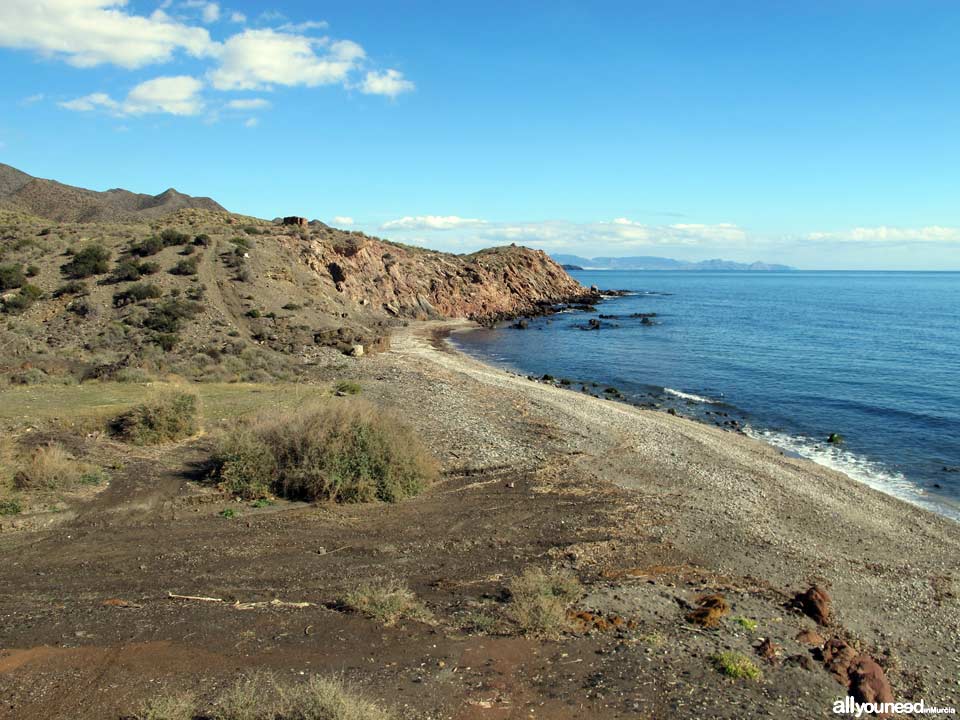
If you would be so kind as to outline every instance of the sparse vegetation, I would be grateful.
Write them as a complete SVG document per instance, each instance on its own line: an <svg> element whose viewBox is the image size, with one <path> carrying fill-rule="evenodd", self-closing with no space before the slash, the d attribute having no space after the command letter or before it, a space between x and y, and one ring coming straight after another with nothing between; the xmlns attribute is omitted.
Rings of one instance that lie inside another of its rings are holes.
<svg viewBox="0 0 960 720"><path fill-rule="evenodd" d="M68 296L84 294L87 290L86 284L77 280L72 280L63 284L54 291L52 295L55 299L64 296Z"/></svg>
<svg viewBox="0 0 960 720"><path fill-rule="evenodd" d="M8 498L6 499L0 499L0 516L11 516L19 514L23 511L23 507L20 501L14 498Z"/></svg>
<svg viewBox="0 0 960 720"><path fill-rule="evenodd" d="M152 256L164 249L164 242L158 237L149 237L130 247L130 252L135 255L142 257Z"/></svg>
<svg viewBox="0 0 960 720"><path fill-rule="evenodd" d="M359 383L351 381L341 381L336 384L335 388L335 392L340 395L357 395L363 390Z"/></svg>
<svg viewBox="0 0 960 720"><path fill-rule="evenodd" d="M30 284L24 284L14 296L7 298L3 301L3 309L5 313L17 314L23 312L44 296L41 289L34 285Z"/></svg>
<svg viewBox="0 0 960 720"><path fill-rule="evenodd" d="M190 242L191 238L188 234L178 231L172 228L167 228L162 231L160 235L160 239L165 246L170 246L183 245Z"/></svg>
<svg viewBox="0 0 960 720"><path fill-rule="evenodd" d="M711 661L717 670L728 677L736 679L746 679L757 681L761 679L763 673L756 664L748 657L739 652L731 651L716 653L711 657Z"/></svg>
<svg viewBox="0 0 960 720"><path fill-rule="evenodd" d="M0 265L0 292L4 292L22 287L26 282L26 276L21 265L9 264Z"/></svg>
<svg viewBox="0 0 960 720"><path fill-rule="evenodd" d="M509 586L511 598L508 611L510 617L524 633L551 637L559 635L571 628L567 612L570 606L582 593L582 587L579 581L572 573L562 570L547 570L531 567L512 580Z"/></svg>
<svg viewBox="0 0 960 720"><path fill-rule="evenodd" d="M110 431L127 442L140 445L149 445L175 441L194 434L198 428L198 399L196 395L183 392L172 392L157 399L138 405L110 421Z"/></svg>
<svg viewBox="0 0 960 720"><path fill-rule="evenodd" d="M406 583L394 577L386 579L376 579L362 583L352 590L345 594L341 604L355 611L365 614L387 626L392 626L402 619L429 620L429 613Z"/></svg>
<svg viewBox="0 0 960 720"><path fill-rule="evenodd" d="M736 616L731 618L733 622L749 632L755 632L758 626L757 621L743 616Z"/></svg>
<svg viewBox="0 0 960 720"><path fill-rule="evenodd" d="M391 720L392 714L364 698L339 678L314 676L301 683L281 682L273 675L262 672L239 679L220 695L210 716L211 720Z"/></svg>
<svg viewBox="0 0 960 720"><path fill-rule="evenodd" d="M130 286L125 290L118 292L113 295L113 303L114 307L122 307L129 304L140 302L147 299L159 298L162 294L161 288L149 283L137 283Z"/></svg>
<svg viewBox="0 0 960 720"><path fill-rule="evenodd" d="M269 492L288 498L312 501L327 500L342 502L396 501L417 494L437 476L437 466L412 431L391 416L360 400L328 400L307 407L294 414L267 412L230 431L222 442L216 457L217 474L226 489L249 500L264 497Z"/></svg>
<svg viewBox="0 0 960 720"><path fill-rule="evenodd" d="M87 246L75 253L71 260L62 266L61 270L66 277L73 279L81 279L96 275L107 273L109 269L109 261L111 257L111 252L101 244L95 243Z"/></svg>
<svg viewBox="0 0 960 720"><path fill-rule="evenodd" d="M59 444L36 447L14 476L14 485L20 491L48 491L68 489L84 481L85 476L92 475L102 476L102 470L93 465L80 461Z"/></svg>
<svg viewBox="0 0 960 720"><path fill-rule="evenodd" d="M132 720L193 720L195 701L194 695L187 693L164 696L152 698L141 704L137 711L132 715Z"/></svg>
<svg viewBox="0 0 960 720"><path fill-rule="evenodd" d="M194 255L180 260L170 271L171 274L185 276L196 275L198 270L199 257Z"/></svg>

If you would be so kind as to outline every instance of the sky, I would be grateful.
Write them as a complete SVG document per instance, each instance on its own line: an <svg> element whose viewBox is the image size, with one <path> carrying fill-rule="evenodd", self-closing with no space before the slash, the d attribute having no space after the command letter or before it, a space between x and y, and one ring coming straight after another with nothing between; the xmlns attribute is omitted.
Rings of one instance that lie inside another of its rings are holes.
<svg viewBox="0 0 960 720"><path fill-rule="evenodd" d="M100 190L117 187L154 194L171 187L190 194L212 196L231 211L262 217L301 215L390 239L458 252L511 242L584 257L644 255L777 262L812 269L960 269L960 3L953 0L887 0L548 2L311 2L292 0L0 0L0 161L37 176Z"/></svg>

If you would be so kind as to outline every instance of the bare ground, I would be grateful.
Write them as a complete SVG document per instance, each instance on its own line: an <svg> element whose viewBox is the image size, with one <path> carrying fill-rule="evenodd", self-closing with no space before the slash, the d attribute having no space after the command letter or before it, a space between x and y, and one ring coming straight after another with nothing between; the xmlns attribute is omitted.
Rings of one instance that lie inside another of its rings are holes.
<svg viewBox="0 0 960 720"><path fill-rule="evenodd" d="M121 718L144 697L169 690L192 689L208 702L239 673L262 667L293 678L316 672L338 672L359 683L369 696L414 718L822 718L847 690L822 667L815 649L795 639L802 629L845 638L881 661L898 699L957 705L960 528L955 524L731 432L542 385L492 369L445 349L434 333L445 326L420 325L394 337L392 352L351 363L366 395L401 412L441 459L446 470L440 483L416 499L394 505L318 506L282 502L262 509L231 502L201 480L210 441L206 435L158 450L136 450L98 440L92 452L125 459L109 487L35 528L0 534L0 718ZM587 585L577 609L592 612L578 631L555 640L524 637L507 620L506 582L528 565L567 567ZM337 600L360 581L389 576L404 578L432 612L431 622L405 621L391 628L341 608ZM830 589L835 618L827 628L786 607L793 594L814 582ZM727 649L752 657L764 673L759 681L727 679L709 658ZM685 619L700 596L723 593L732 609L716 629L703 628ZM773 663L760 657L755 649L767 637L779 648ZM223 602L171 599L168 593L218 598ZM220 516L227 506L238 511L233 520ZM307 607L268 604L275 599Z"/></svg>

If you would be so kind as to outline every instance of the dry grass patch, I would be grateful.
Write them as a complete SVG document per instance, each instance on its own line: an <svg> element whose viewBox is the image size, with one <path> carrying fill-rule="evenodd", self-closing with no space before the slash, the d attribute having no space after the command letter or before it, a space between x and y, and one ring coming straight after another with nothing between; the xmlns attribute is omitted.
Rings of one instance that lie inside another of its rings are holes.
<svg viewBox="0 0 960 720"><path fill-rule="evenodd" d="M317 402L294 412L274 411L264 412L230 430L222 441L215 460L217 474L225 489L247 499L257 499L271 492L287 498L311 501L327 500L341 502L397 501L418 494L437 477L438 465L410 429L389 414L360 399L331 399Z"/></svg>
<svg viewBox="0 0 960 720"><path fill-rule="evenodd" d="M422 621L430 620L430 614L406 583L395 578L368 580L346 594L342 600L342 604L353 610L367 615L387 626L391 626L404 618Z"/></svg>
<svg viewBox="0 0 960 720"><path fill-rule="evenodd" d="M151 401L138 405L114 418L110 423L110 432L127 442L139 445L150 445L179 440L194 434L198 429L199 403L196 395L182 392L171 392Z"/></svg>
<svg viewBox="0 0 960 720"><path fill-rule="evenodd" d="M508 611L510 617L524 633L541 636L554 637L572 629L568 613L569 606L582 595L583 588L579 581L572 573L562 570L545 570L538 568L527 568L522 574L511 581L509 587L511 598Z"/></svg>
<svg viewBox="0 0 960 720"><path fill-rule="evenodd" d="M161 696L145 701L133 715L131 720L190 720L194 718L195 699L193 695L185 693L168 696Z"/></svg>
<svg viewBox="0 0 960 720"><path fill-rule="evenodd" d="M52 444L36 448L20 466L13 479L14 486L20 491L52 491L69 489L78 485L93 485L98 484L106 479L102 470L95 465L79 461L60 445Z"/></svg>
<svg viewBox="0 0 960 720"><path fill-rule="evenodd" d="M271 675L262 673L240 679L220 696L213 711L210 715L211 720L390 720L394 715L367 700L340 679L315 676L302 683L283 683Z"/></svg>

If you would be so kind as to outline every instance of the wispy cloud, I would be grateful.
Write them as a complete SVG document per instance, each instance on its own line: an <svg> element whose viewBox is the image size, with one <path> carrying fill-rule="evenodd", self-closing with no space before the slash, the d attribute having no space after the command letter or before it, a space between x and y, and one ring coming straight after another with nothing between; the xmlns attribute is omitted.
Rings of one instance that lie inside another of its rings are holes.
<svg viewBox="0 0 960 720"><path fill-rule="evenodd" d="M44 100L46 95L43 93L37 93L26 97L20 100L19 105L24 106L28 106L33 105Z"/></svg>
<svg viewBox="0 0 960 720"><path fill-rule="evenodd" d="M354 218L347 216L336 216L331 219L333 223L338 226L351 226L355 224Z"/></svg>
<svg viewBox="0 0 960 720"><path fill-rule="evenodd" d="M450 216L427 215L425 216L407 216L397 219L388 221L382 224L381 229L386 230L416 230L439 231L459 229L486 225L486 221L479 219Z"/></svg>
<svg viewBox="0 0 960 720"><path fill-rule="evenodd" d="M204 106L200 94L203 84L198 80L189 76L157 77L135 86L123 100L116 100L104 93L94 93L72 100L60 103L62 107L73 111L86 112L97 110L103 110L117 116L123 116L162 113L186 116L199 114Z"/></svg>
<svg viewBox="0 0 960 720"><path fill-rule="evenodd" d="M271 104L268 100L261 98L249 98L245 99L238 99L232 100L227 103L226 107L230 109L241 110L256 110L269 108Z"/></svg>
<svg viewBox="0 0 960 720"><path fill-rule="evenodd" d="M402 93L412 91L415 87L414 83L404 78L403 73L394 69L389 69L382 72L371 71L367 73L361 86L361 91L366 94L384 95L392 98Z"/></svg>
<svg viewBox="0 0 960 720"><path fill-rule="evenodd" d="M866 244L875 245L933 244L960 244L960 228L940 226L928 226L916 228L881 226L857 227L848 230L810 233L806 236L808 240L818 242Z"/></svg>

